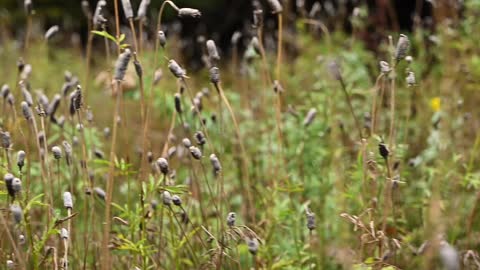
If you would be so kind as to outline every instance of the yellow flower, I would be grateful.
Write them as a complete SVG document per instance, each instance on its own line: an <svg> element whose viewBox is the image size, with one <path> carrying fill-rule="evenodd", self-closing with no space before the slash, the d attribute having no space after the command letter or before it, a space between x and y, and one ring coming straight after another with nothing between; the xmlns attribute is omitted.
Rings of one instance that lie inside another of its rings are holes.
<svg viewBox="0 0 480 270"><path fill-rule="evenodd" d="M440 111L441 107L441 99L439 97L435 97L430 100L430 105L433 111L436 112Z"/></svg>

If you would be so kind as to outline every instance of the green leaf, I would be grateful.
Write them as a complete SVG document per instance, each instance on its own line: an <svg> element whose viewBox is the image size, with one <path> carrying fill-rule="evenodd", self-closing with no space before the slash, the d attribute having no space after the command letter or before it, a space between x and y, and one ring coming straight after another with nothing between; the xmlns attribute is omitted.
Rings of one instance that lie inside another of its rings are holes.
<svg viewBox="0 0 480 270"><path fill-rule="evenodd" d="M125 34L122 33L119 38L118 41L118 43L121 43L125 38L126 37Z"/></svg>
<svg viewBox="0 0 480 270"><path fill-rule="evenodd" d="M116 38L109 34L108 32L104 31L100 31L92 30L91 32L94 34L107 38L111 40L116 43L117 43L117 42Z"/></svg>

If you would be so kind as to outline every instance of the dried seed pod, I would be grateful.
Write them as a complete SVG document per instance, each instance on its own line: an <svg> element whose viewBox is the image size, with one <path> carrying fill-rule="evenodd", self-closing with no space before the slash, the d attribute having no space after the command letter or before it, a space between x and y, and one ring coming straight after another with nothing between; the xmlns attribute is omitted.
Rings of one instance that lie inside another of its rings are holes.
<svg viewBox="0 0 480 270"><path fill-rule="evenodd" d="M385 61L380 61L379 64L381 73L386 74L390 72L391 70L389 63Z"/></svg>
<svg viewBox="0 0 480 270"><path fill-rule="evenodd" d="M258 239L254 237L252 238L247 238L246 241L248 248L249 252L253 255L256 255L258 251L259 245Z"/></svg>
<svg viewBox="0 0 480 270"><path fill-rule="evenodd" d="M198 145L203 146L206 142L206 138L202 131L196 131L194 135L195 140Z"/></svg>
<svg viewBox="0 0 480 270"><path fill-rule="evenodd" d="M330 61L328 65L328 69L332 77L336 80L341 81L342 79L340 68L337 62L335 61Z"/></svg>
<svg viewBox="0 0 480 270"><path fill-rule="evenodd" d="M97 159L105 159L105 155L104 152L97 148L94 150L94 154Z"/></svg>
<svg viewBox="0 0 480 270"><path fill-rule="evenodd" d="M33 12L33 7L32 0L24 0L24 6L25 12L28 14L26 15L31 15Z"/></svg>
<svg viewBox="0 0 480 270"><path fill-rule="evenodd" d="M82 104L82 96L81 87L77 85L77 89L73 92L70 95L70 110L70 115L72 115L72 116L81 108Z"/></svg>
<svg viewBox="0 0 480 270"><path fill-rule="evenodd" d="M150 4L150 0L142 0L139 6L137 13L137 18L140 19L145 20L146 18L147 11Z"/></svg>
<svg viewBox="0 0 480 270"><path fill-rule="evenodd" d="M214 84L218 84L220 80L219 68L214 66L209 69L210 81L210 82Z"/></svg>
<svg viewBox="0 0 480 270"><path fill-rule="evenodd" d="M67 239L69 238L69 233L67 229L63 228L62 228L60 232L60 236L61 238L66 240Z"/></svg>
<svg viewBox="0 0 480 270"><path fill-rule="evenodd" d="M140 79L141 78L143 77L143 69L140 62L136 59L135 59L133 63L134 63L134 67L137 75Z"/></svg>
<svg viewBox="0 0 480 270"><path fill-rule="evenodd" d="M315 108L311 108L308 112L303 122L303 124L306 128L307 127L312 123L315 118L317 111Z"/></svg>
<svg viewBox="0 0 480 270"><path fill-rule="evenodd" d="M46 32L44 36L45 40L48 42L54 35L58 33L59 29L59 26L57 25L53 25L55 26L51 26Z"/></svg>
<svg viewBox="0 0 480 270"><path fill-rule="evenodd" d="M220 56L219 56L217 48L214 41L212 40L207 40L206 45L207 50L209 59L212 62L220 60Z"/></svg>
<svg viewBox="0 0 480 270"><path fill-rule="evenodd" d="M182 141L182 145L183 144L185 148L188 148L192 146L191 142L188 138L184 138Z"/></svg>
<svg viewBox="0 0 480 270"><path fill-rule="evenodd" d="M279 0L267 0L268 3L271 9L273 14L281 13L283 10L282 6Z"/></svg>
<svg viewBox="0 0 480 270"><path fill-rule="evenodd" d="M15 99L12 93L9 93L7 97L7 103L11 106L13 106L15 101Z"/></svg>
<svg viewBox="0 0 480 270"><path fill-rule="evenodd" d="M4 99L8 99L7 98L10 93L10 89L8 85L7 84L3 84L1 89L0 94Z"/></svg>
<svg viewBox="0 0 480 270"><path fill-rule="evenodd" d="M11 142L11 137L9 132L5 131L6 132L0 131L0 135L1 139L2 147L6 149L10 148Z"/></svg>
<svg viewBox="0 0 480 270"><path fill-rule="evenodd" d="M89 2L86 0L82 0L81 4L82 8L82 11L84 15L88 20L92 19L92 14L90 10Z"/></svg>
<svg viewBox="0 0 480 270"><path fill-rule="evenodd" d="M232 34L231 41L232 45L235 45L236 46L241 38L242 37L242 33L238 31L236 31Z"/></svg>
<svg viewBox="0 0 480 270"><path fill-rule="evenodd" d="M58 94L56 94L53 98L49 105L47 109L47 114L51 116L55 116L54 115L58 108L60 104L61 98L62 97Z"/></svg>
<svg viewBox="0 0 480 270"><path fill-rule="evenodd" d="M109 127L105 127L103 131L105 138L109 138L110 136L110 132L111 134L110 129Z"/></svg>
<svg viewBox="0 0 480 270"><path fill-rule="evenodd" d="M11 204L10 210L14 219L14 222L17 224L21 223L21 222L23 218L23 211L21 207L19 205L13 204L12 206Z"/></svg>
<svg viewBox="0 0 480 270"><path fill-rule="evenodd" d="M67 141L63 141L63 147L65 151L66 157L67 166L72 164L73 152L72 147Z"/></svg>
<svg viewBox="0 0 480 270"><path fill-rule="evenodd" d="M379 144L379 152L381 156L385 159L389 159L388 158L390 151L389 152L387 145L383 142Z"/></svg>
<svg viewBox="0 0 480 270"><path fill-rule="evenodd" d="M66 209L73 209L73 201L71 193L67 191L68 192L64 192L63 196L63 200L64 206Z"/></svg>
<svg viewBox="0 0 480 270"><path fill-rule="evenodd" d="M311 231L315 229L316 228L315 219L315 214L308 209L306 211L307 224L306 224L308 229Z"/></svg>
<svg viewBox="0 0 480 270"><path fill-rule="evenodd" d="M179 206L183 203L182 202L181 198L177 195L173 195L172 197L172 201L174 205Z"/></svg>
<svg viewBox="0 0 480 270"><path fill-rule="evenodd" d="M163 174L165 175L168 174L169 170L169 166L168 162L165 158L161 157L162 158L158 158L156 162L157 164L157 165L162 173Z"/></svg>
<svg viewBox="0 0 480 270"><path fill-rule="evenodd" d="M134 17L132 7L130 1L130 0L122 0L122 5L124 13L125 16L128 21L130 19Z"/></svg>
<svg viewBox="0 0 480 270"><path fill-rule="evenodd" d="M21 192L22 188L22 181L18 178L14 178L12 181L11 185L12 189L14 192L14 193L18 195Z"/></svg>
<svg viewBox="0 0 480 270"><path fill-rule="evenodd" d="M163 190L162 196L162 200L164 205L169 206L171 205L172 201L172 197L170 193L170 192L165 190L164 192Z"/></svg>
<svg viewBox="0 0 480 270"><path fill-rule="evenodd" d="M193 18L197 18L201 17L201 13L198 9L186 8L182 8L178 10L178 16L181 18L185 18L189 17Z"/></svg>
<svg viewBox="0 0 480 270"><path fill-rule="evenodd" d="M181 99L181 95L178 93L177 92L174 96L174 98L175 108L178 114L182 114Z"/></svg>
<svg viewBox="0 0 480 270"><path fill-rule="evenodd" d="M13 179L15 178L12 174L8 173L4 175L4 179L5 185L7 189L9 196L14 197L15 195L15 193L12 186Z"/></svg>
<svg viewBox="0 0 480 270"><path fill-rule="evenodd" d="M95 194L100 198L98 199L105 200L106 196L106 195L105 191L101 188L99 187L95 187L94 190Z"/></svg>
<svg viewBox="0 0 480 270"><path fill-rule="evenodd" d="M413 57L409 55L408 54L405 58L405 61L409 64L411 64L413 60Z"/></svg>
<svg viewBox="0 0 480 270"><path fill-rule="evenodd" d="M263 25L263 10L261 9L255 9L253 12L253 28L261 28Z"/></svg>
<svg viewBox="0 0 480 270"><path fill-rule="evenodd" d="M123 53L120 54L117 60L115 67L115 72L114 79L118 81L122 81L123 80L131 57L131 53L130 49L126 49Z"/></svg>
<svg viewBox="0 0 480 270"><path fill-rule="evenodd" d="M176 151L176 147L174 146L173 146L169 148L167 152L167 156L170 158L171 158L175 155Z"/></svg>
<svg viewBox="0 0 480 270"><path fill-rule="evenodd" d="M25 151L21 150L17 152L17 165L20 171L21 171L25 164L25 159L26 155Z"/></svg>
<svg viewBox="0 0 480 270"><path fill-rule="evenodd" d="M22 112L26 120L30 120L32 117L32 112L29 106L28 107L28 103L24 101L22 101L21 104Z"/></svg>
<svg viewBox="0 0 480 270"><path fill-rule="evenodd" d="M20 86L25 103L26 101L29 107L33 106L33 99L31 94L26 87L23 81L21 83L20 81Z"/></svg>
<svg viewBox="0 0 480 270"><path fill-rule="evenodd" d="M37 91L37 100L40 105L42 109L48 110L49 104L49 100L47 96L43 93L39 91Z"/></svg>
<svg viewBox="0 0 480 270"><path fill-rule="evenodd" d="M202 158L202 153L200 149L194 146L190 146L189 149L190 152L193 158L199 160Z"/></svg>
<svg viewBox="0 0 480 270"><path fill-rule="evenodd" d="M395 59L398 61L406 57L407 54L410 46L410 42L407 36L403 34L401 34L398 41L396 48L395 55Z"/></svg>
<svg viewBox="0 0 480 270"><path fill-rule="evenodd" d="M219 175L220 171L221 173L222 168L221 164L219 160L216 155L212 153L210 156L210 160L213 168L214 175Z"/></svg>
<svg viewBox="0 0 480 270"><path fill-rule="evenodd" d="M99 27L101 24L106 23L107 20L104 17L102 13L103 7L105 7L107 3L105 0L99 0L97 3L94 14L93 19L93 23L95 27Z"/></svg>
<svg viewBox="0 0 480 270"><path fill-rule="evenodd" d="M186 74L185 70L180 67L180 66L175 60L171 59L170 61L169 59L168 67L171 72L175 77L179 78L183 78L187 75Z"/></svg>
<svg viewBox="0 0 480 270"><path fill-rule="evenodd" d="M54 159L58 160L61 159L62 155L62 151L60 147L58 146L53 146L51 150L54 157Z"/></svg>
<svg viewBox="0 0 480 270"><path fill-rule="evenodd" d="M274 80L274 82L273 89L275 93L279 93L284 92L284 88L283 87L278 80Z"/></svg>
<svg viewBox="0 0 480 270"><path fill-rule="evenodd" d="M167 40L166 41L166 36L164 32L160 30L159 32L158 30L158 34L157 36L159 40L160 45L164 48L166 44Z"/></svg>
<svg viewBox="0 0 480 270"><path fill-rule="evenodd" d="M228 212L227 219L227 225L230 227L235 226L236 218L236 213L232 212L230 212L229 214Z"/></svg>
<svg viewBox="0 0 480 270"><path fill-rule="evenodd" d="M7 259L6 264L7 269L15 269L15 264L12 260L8 260Z"/></svg>
<svg viewBox="0 0 480 270"><path fill-rule="evenodd" d="M408 72L408 74L406 78L406 81L409 87L411 87L415 85L416 84L416 80L414 72L410 72L412 71Z"/></svg>

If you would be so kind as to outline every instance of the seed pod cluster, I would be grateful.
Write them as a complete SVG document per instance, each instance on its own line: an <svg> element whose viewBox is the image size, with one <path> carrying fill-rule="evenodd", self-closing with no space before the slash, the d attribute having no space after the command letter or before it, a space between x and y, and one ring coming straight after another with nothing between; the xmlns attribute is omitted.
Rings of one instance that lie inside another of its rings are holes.
<svg viewBox="0 0 480 270"><path fill-rule="evenodd" d="M210 82L214 84L218 84L220 81L220 77L219 68L215 66L209 69L210 81Z"/></svg>
<svg viewBox="0 0 480 270"><path fill-rule="evenodd" d="M104 200L105 200L106 196L106 194L104 190L102 188L98 187L94 187L94 191L96 195L97 195L99 199Z"/></svg>
<svg viewBox="0 0 480 270"><path fill-rule="evenodd" d="M389 63L385 61L380 61L379 64L381 73L386 74L390 72L391 70Z"/></svg>
<svg viewBox="0 0 480 270"><path fill-rule="evenodd" d="M194 135L194 137L196 141L197 144L201 146L205 145L206 141L206 138L202 131L196 131Z"/></svg>
<svg viewBox="0 0 480 270"><path fill-rule="evenodd" d="M0 95L1 95L3 99L7 99L7 98L10 93L10 89L8 85L7 84L3 84L5 85L2 85L2 87L0 91Z"/></svg>
<svg viewBox="0 0 480 270"><path fill-rule="evenodd" d="M307 224L306 224L308 229L311 231L315 229L316 228L315 219L315 214L308 209L307 208L306 214Z"/></svg>
<svg viewBox="0 0 480 270"><path fill-rule="evenodd" d="M58 146L53 146L51 150L54 157L54 159L58 160L61 159L62 155L62 151L60 147Z"/></svg>
<svg viewBox="0 0 480 270"><path fill-rule="evenodd" d="M6 149L10 148L11 142L10 132L4 131L6 132L0 131L0 135L2 147Z"/></svg>
<svg viewBox="0 0 480 270"><path fill-rule="evenodd" d="M61 238L66 240L67 239L69 238L69 233L67 229L63 228L62 228L60 232L60 236Z"/></svg>
<svg viewBox="0 0 480 270"><path fill-rule="evenodd" d="M23 211L21 207L19 205L13 204L12 206L11 204L10 210L14 219L14 221L16 224L20 224L23 218Z"/></svg>
<svg viewBox="0 0 480 270"><path fill-rule="evenodd" d="M258 239L254 237L250 238L251 237L247 237L246 240L247 246L249 251L252 255L256 255L258 251L259 245Z"/></svg>
<svg viewBox="0 0 480 270"><path fill-rule="evenodd" d="M103 15L102 11L103 7L105 7L107 3L105 0L99 0L97 3L93 18L93 23L95 27L98 27L102 24L106 23L106 21L107 21Z"/></svg>
<svg viewBox="0 0 480 270"><path fill-rule="evenodd" d="M142 0L139 6L137 13L137 18L140 19L145 20L146 18L147 11L151 1L149 0Z"/></svg>
<svg viewBox="0 0 480 270"><path fill-rule="evenodd" d="M79 85L77 85L77 89L70 95L70 114L73 115L79 110L81 109L82 105L82 95L81 86Z"/></svg>
<svg viewBox="0 0 480 270"><path fill-rule="evenodd" d="M178 114L182 114L181 99L181 95L178 93L176 93L174 97L175 108Z"/></svg>
<svg viewBox="0 0 480 270"><path fill-rule="evenodd" d="M55 26L51 26L46 32L44 36L45 40L48 41L56 34L57 34L59 30L59 26L57 25L53 25Z"/></svg>
<svg viewBox="0 0 480 270"><path fill-rule="evenodd" d="M157 36L159 40L160 45L164 48L166 44L167 40L166 41L166 36L164 32L160 30L159 32L158 30L158 34Z"/></svg>
<svg viewBox="0 0 480 270"><path fill-rule="evenodd" d="M72 164L73 152L72 146L66 141L63 141L63 147L65 152L67 165L71 165Z"/></svg>
<svg viewBox="0 0 480 270"><path fill-rule="evenodd" d="M184 138L182 141L182 145L183 144L185 148L188 148L192 146L191 142L188 138Z"/></svg>
<svg viewBox="0 0 480 270"><path fill-rule="evenodd" d="M409 71L407 76L406 79L407 85L410 87L414 86L416 84L416 80L414 72L410 71Z"/></svg>
<svg viewBox="0 0 480 270"><path fill-rule="evenodd" d="M220 58L215 42L212 40L207 40L206 45L208 56L211 63L215 63L216 61L220 60Z"/></svg>
<svg viewBox="0 0 480 270"><path fill-rule="evenodd" d="M82 0L81 4L82 10L83 13L85 17L89 20L93 19L92 18L92 14L90 10L89 2L86 0Z"/></svg>
<svg viewBox="0 0 480 270"><path fill-rule="evenodd" d="M22 190L22 181L18 178L14 178L12 181L11 186L13 191L15 195L19 195Z"/></svg>
<svg viewBox="0 0 480 270"><path fill-rule="evenodd" d="M122 81L124 78L126 73L127 67L128 69L128 64L131 58L131 53L130 49L126 49L123 53L120 54L117 60L115 67L115 72L114 79L118 81Z"/></svg>
<svg viewBox="0 0 480 270"><path fill-rule="evenodd" d="M14 197L15 195L15 193L12 187L12 184L14 177L12 174L8 173L4 175L4 179L5 185L7 189L9 196Z"/></svg>
<svg viewBox="0 0 480 270"><path fill-rule="evenodd" d="M163 190L162 197L162 201L165 206L170 206L172 202L172 197L170 192L165 190L164 192Z"/></svg>
<svg viewBox="0 0 480 270"><path fill-rule="evenodd" d="M283 10L282 6L279 0L267 0L268 3L271 9L273 14L281 13Z"/></svg>
<svg viewBox="0 0 480 270"><path fill-rule="evenodd" d="M379 152L381 156L385 159L389 159L388 158L390 151L389 152L387 145L383 142L379 144Z"/></svg>
<svg viewBox="0 0 480 270"><path fill-rule="evenodd" d="M172 197L172 201L174 205L179 206L181 206L182 202L181 198L177 195L173 195Z"/></svg>
<svg viewBox="0 0 480 270"><path fill-rule="evenodd" d="M253 11L253 28L261 28L263 25L263 10L258 8Z"/></svg>
<svg viewBox="0 0 480 270"><path fill-rule="evenodd" d="M328 69L332 77L336 80L341 81L342 79L340 68L337 62L335 61L330 61L328 65Z"/></svg>

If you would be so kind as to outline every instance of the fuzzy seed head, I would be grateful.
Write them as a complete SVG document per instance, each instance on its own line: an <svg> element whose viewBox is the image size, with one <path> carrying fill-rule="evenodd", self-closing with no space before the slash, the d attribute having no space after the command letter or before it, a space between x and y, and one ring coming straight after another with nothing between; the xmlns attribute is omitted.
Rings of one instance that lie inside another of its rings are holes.
<svg viewBox="0 0 480 270"><path fill-rule="evenodd" d="M21 207L19 205L13 204L12 206L11 204L10 210L14 219L14 222L17 224L21 223L23 216L23 211Z"/></svg>
<svg viewBox="0 0 480 270"><path fill-rule="evenodd" d="M33 105L33 99L31 94L26 87L25 83L23 81L19 83L22 93L23 97L25 101L30 107Z"/></svg>
<svg viewBox="0 0 480 270"><path fill-rule="evenodd" d="M73 92L71 93L70 98L70 114L73 115L79 110L81 109L82 105L82 95L81 86L79 85L77 85L77 89Z"/></svg>
<svg viewBox="0 0 480 270"><path fill-rule="evenodd" d="M411 87L415 85L416 84L416 80L414 72L410 72L412 71L408 72L408 74L406 78L406 81L409 87Z"/></svg>
<svg viewBox="0 0 480 270"><path fill-rule="evenodd" d="M60 232L60 236L61 238L66 240L67 239L69 238L69 233L67 229L66 228L62 228Z"/></svg>
<svg viewBox="0 0 480 270"><path fill-rule="evenodd" d="M4 131L6 132L0 131L0 135L1 139L2 147L6 149L10 148L11 142L10 132Z"/></svg>
<svg viewBox="0 0 480 270"><path fill-rule="evenodd" d="M11 106L13 106L15 101L15 99L12 93L9 93L7 97L7 103Z"/></svg>
<svg viewBox="0 0 480 270"><path fill-rule="evenodd" d="M385 61L380 61L379 64L381 73L386 74L390 72L391 70L389 63Z"/></svg>
<svg viewBox="0 0 480 270"><path fill-rule="evenodd" d="M209 69L210 81L210 82L214 84L218 84L220 81L220 77L219 68L214 66Z"/></svg>
<svg viewBox="0 0 480 270"><path fill-rule="evenodd" d="M267 0L268 3L271 9L273 14L281 13L283 10L282 6L279 0Z"/></svg>
<svg viewBox="0 0 480 270"><path fill-rule="evenodd" d="M191 154L194 159L199 160L202 158L202 154L201 150L197 147L193 146L191 146L190 145L189 150Z"/></svg>
<svg viewBox="0 0 480 270"><path fill-rule="evenodd" d="M57 94L53 97L53 98L49 105L47 109L47 114L51 116L54 116L55 112L56 112L60 104L61 99L61 95Z"/></svg>
<svg viewBox="0 0 480 270"><path fill-rule="evenodd" d="M232 212L230 212L227 216L227 225L230 227L235 226L236 218L236 213Z"/></svg>
<svg viewBox="0 0 480 270"><path fill-rule="evenodd" d="M167 42L165 33L162 31L158 31L158 36L157 36L159 40L160 45L164 48Z"/></svg>
<svg viewBox="0 0 480 270"><path fill-rule="evenodd" d="M15 195L15 191L13 190L12 183L14 178L15 178L12 174L8 173L4 175L4 179L5 185L7 189L9 196L14 197Z"/></svg>
<svg viewBox="0 0 480 270"><path fill-rule="evenodd" d="M182 141L182 145L183 143L184 147L188 148L192 146L191 141L187 138L184 138Z"/></svg>
<svg viewBox="0 0 480 270"><path fill-rule="evenodd" d="M314 120L317 113L317 110L315 108L311 108L308 112L303 122L303 125L306 127L310 126L313 121Z"/></svg>
<svg viewBox="0 0 480 270"><path fill-rule="evenodd" d="M332 77L336 80L341 81L342 79L342 77L339 65L338 64L336 61L330 61L328 65L328 69Z"/></svg>
<svg viewBox="0 0 480 270"><path fill-rule="evenodd" d="M141 78L143 77L143 69L140 62L136 59L135 59L133 63L134 63L135 70L138 77Z"/></svg>
<svg viewBox="0 0 480 270"><path fill-rule="evenodd" d="M208 56L211 62L213 62L219 60L220 60L220 58L215 42L212 40L207 40L206 44L207 52L208 52Z"/></svg>
<svg viewBox="0 0 480 270"><path fill-rule="evenodd" d="M67 191L68 192L64 192L63 196L63 200L64 206L66 209L73 209L73 201L71 193Z"/></svg>
<svg viewBox="0 0 480 270"><path fill-rule="evenodd" d="M97 195L99 199L104 200L105 200L106 196L106 195L105 191L101 188L99 187L95 187L94 190L95 194Z"/></svg>
<svg viewBox="0 0 480 270"><path fill-rule="evenodd" d="M82 11L85 17L90 20L92 18L92 14L90 10L89 2L86 0L82 0L81 4L82 8Z"/></svg>
<svg viewBox="0 0 480 270"><path fill-rule="evenodd" d="M33 11L33 7L32 0L24 0L24 6L25 12L28 14L26 15L31 15Z"/></svg>
<svg viewBox="0 0 480 270"><path fill-rule="evenodd" d="M62 155L62 151L60 147L58 146L53 146L51 150L54 157L54 159L58 160L61 159Z"/></svg>
<svg viewBox="0 0 480 270"><path fill-rule="evenodd" d="M114 79L118 81L122 81L124 78L126 71L128 67L128 64L131 58L131 53L130 49L126 49L123 53L120 54L117 60L115 67L115 72Z"/></svg>
<svg viewBox="0 0 480 270"><path fill-rule="evenodd" d="M15 269L15 263L11 260L7 260L6 263L7 269Z"/></svg>
<svg viewBox="0 0 480 270"><path fill-rule="evenodd" d="M198 9L186 8L182 8L178 10L178 16L181 18L197 18L201 17L201 13Z"/></svg>
<svg viewBox="0 0 480 270"><path fill-rule="evenodd" d="M212 153L210 156L210 160L213 168L214 175L218 175L221 172L222 168L221 164L219 160L216 155Z"/></svg>
<svg viewBox="0 0 480 270"><path fill-rule="evenodd" d="M409 49L410 47L410 42L407 36L403 34L401 34L398 41L396 48L395 55L395 59L398 61L406 57Z"/></svg>
<svg viewBox="0 0 480 270"><path fill-rule="evenodd" d="M163 174L165 175L168 174L169 170L169 166L168 162L165 158L161 157L162 158L158 158L156 162L157 164L157 165L162 173Z"/></svg>
<svg viewBox="0 0 480 270"><path fill-rule="evenodd" d="M253 12L253 27L256 28L261 28L263 25L263 10L261 9L255 9Z"/></svg>
<svg viewBox="0 0 480 270"><path fill-rule="evenodd" d="M25 164L25 159L26 155L25 151L21 150L17 152L17 167L18 165L20 172Z"/></svg>
<svg viewBox="0 0 480 270"><path fill-rule="evenodd" d="M14 178L12 181L12 190L13 190L15 194L19 194L21 192L22 188L22 181L18 178Z"/></svg>
<svg viewBox="0 0 480 270"><path fill-rule="evenodd" d="M94 27L95 26L97 27L104 23L106 23L106 20L103 15L102 12L103 7L105 7L107 3L105 0L99 0L97 3L93 18Z"/></svg>
<svg viewBox="0 0 480 270"><path fill-rule="evenodd" d="M109 138L110 136L110 134L111 132L109 127L105 127L103 131L105 138Z"/></svg>
<svg viewBox="0 0 480 270"><path fill-rule="evenodd" d="M180 66L175 60L171 59L170 61L169 59L168 67L171 72L175 77L180 78L184 78L186 75L186 73L184 69L180 67Z"/></svg>
<svg viewBox="0 0 480 270"><path fill-rule="evenodd" d="M389 155L390 151L388 149L387 145L384 143L380 143L379 146L379 152L381 156L385 159L387 159Z"/></svg>
<svg viewBox="0 0 480 270"><path fill-rule="evenodd" d="M237 45L239 41L242 36L242 33L238 31L236 31L232 34L231 41L232 45Z"/></svg>
<svg viewBox="0 0 480 270"><path fill-rule="evenodd" d="M206 139L205 136L202 131L197 131L196 133L195 131L194 137L196 141L197 144L201 146L202 146L206 143Z"/></svg>
<svg viewBox="0 0 480 270"><path fill-rule="evenodd" d="M182 202L181 198L177 195L173 195L172 197L172 201L174 205L179 206L183 203Z"/></svg>
<svg viewBox="0 0 480 270"><path fill-rule="evenodd" d="M32 117L32 112L29 106L28 107L28 103L24 101L22 101L21 104L22 112L26 120L30 120Z"/></svg>
<svg viewBox="0 0 480 270"><path fill-rule="evenodd" d="M252 238L247 238L246 241L248 248L249 252L253 255L256 255L258 251L259 245L258 239L254 237Z"/></svg>
<svg viewBox="0 0 480 270"><path fill-rule="evenodd" d="M307 228L311 231L315 229L316 228L315 219L315 214L309 210L307 209L306 213L307 223Z"/></svg>
<svg viewBox="0 0 480 270"><path fill-rule="evenodd" d="M66 155L66 159L67 165L71 165L73 156L73 151L72 146L66 141L64 141L62 142L64 150Z"/></svg>
<svg viewBox="0 0 480 270"><path fill-rule="evenodd" d="M45 40L48 41L56 34L57 34L59 30L59 26L57 25L53 25L55 26L51 26L46 32L44 36Z"/></svg>
<svg viewBox="0 0 480 270"><path fill-rule="evenodd" d="M0 94L4 99L6 99L10 93L10 89L8 85L7 84L3 84L1 89Z"/></svg>
<svg viewBox="0 0 480 270"><path fill-rule="evenodd" d="M174 97L175 107L176 110L178 114L182 114L181 97L182 96L178 93L176 93Z"/></svg>
<svg viewBox="0 0 480 270"><path fill-rule="evenodd" d="M164 205L166 206L170 206L172 202L172 197L170 192L165 190L164 192L163 190L162 196L162 200Z"/></svg>
<svg viewBox="0 0 480 270"><path fill-rule="evenodd" d="M131 0L122 0L122 5L125 17L126 17L128 21L129 19L133 18L133 12L132 7L130 1Z"/></svg>
<svg viewBox="0 0 480 270"><path fill-rule="evenodd" d="M139 6L139 8L137 12L137 18L140 19L145 19L146 17L147 11L151 1L149 0L142 0Z"/></svg>

